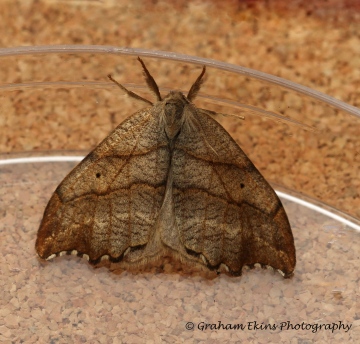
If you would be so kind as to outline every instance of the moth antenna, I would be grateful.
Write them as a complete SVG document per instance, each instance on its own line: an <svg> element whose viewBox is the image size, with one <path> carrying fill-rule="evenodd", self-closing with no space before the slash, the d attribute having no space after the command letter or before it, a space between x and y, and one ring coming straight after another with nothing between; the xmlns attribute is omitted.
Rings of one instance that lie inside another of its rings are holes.
<svg viewBox="0 0 360 344"><path fill-rule="evenodd" d="M114 79L113 79L111 75L109 73L108 77L111 81L115 83L124 93L130 97L135 99L135 100L144 102L148 104L153 105L153 103L146 99L125 88L124 86L119 83Z"/></svg>
<svg viewBox="0 0 360 344"><path fill-rule="evenodd" d="M160 101L162 100L159 89L156 83L156 82L147 69L144 62L143 61L139 56L138 59L138 60L141 64L143 68L143 75L144 73L146 83L150 90L155 96L158 101Z"/></svg>
<svg viewBox="0 0 360 344"><path fill-rule="evenodd" d="M204 65L201 73L198 77L195 82L191 87L188 93L187 97L189 101L193 101L196 97L200 89L202 84L204 81L203 77L205 73L206 69L206 68Z"/></svg>
<svg viewBox="0 0 360 344"><path fill-rule="evenodd" d="M233 114L229 114L221 113L210 110L204 109L200 109L201 111L206 113L211 116L218 116L231 117L235 117L242 120L245 120L245 117L240 115Z"/></svg>
<svg viewBox="0 0 360 344"><path fill-rule="evenodd" d="M205 143L217 156L219 156L217 152L208 141L205 134L204 135L203 129L200 122L195 119L197 118L191 117L193 118L189 118L186 122L190 127L192 123L192 128L191 128L193 131L197 124L199 131L199 132ZM193 121L195 122L190 122ZM196 123L195 125L193 124Z"/></svg>
<svg viewBox="0 0 360 344"><path fill-rule="evenodd" d="M201 134L207 146L218 156L219 156L217 152L211 145L207 140L205 135L202 133Z"/></svg>
<svg viewBox="0 0 360 344"><path fill-rule="evenodd" d="M205 143L208 147L209 148L218 156L219 156L217 152L208 141L205 134L204 135L203 129L201 125L197 120L193 118L193 119L197 124L199 127L199 132ZM192 123L191 120L188 120L187 122L190 127L192 125L189 123ZM192 124L193 125L191 129L194 130L195 126L196 125Z"/></svg>

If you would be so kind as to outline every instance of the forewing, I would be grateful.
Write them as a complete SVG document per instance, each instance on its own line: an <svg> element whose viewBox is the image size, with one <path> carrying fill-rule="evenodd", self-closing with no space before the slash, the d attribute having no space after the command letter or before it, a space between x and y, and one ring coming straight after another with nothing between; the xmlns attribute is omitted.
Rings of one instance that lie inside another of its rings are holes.
<svg viewBox="0 0 360 344"><path fill-rule="evenodd" d="M120 259L127 248L145 247L153 233L155 224L160 210L164 195L169 165L169 151L165 135L159 124L159 117L151 115L151 108L137 112L122 123L91 152L80 164L73 169L57 188L47 206L38 233L36 244L36 249L40 257L44 258L64 252L76 251L80 254L88 254L90 262L96 263L105 254L115 259Z"/></svg>
<svg viewBox="0 0 360 344"><path fill-rule="evenodd" d="M295 266L295 250L293 238L287 215L277 195L225 129L202 110L198 109L198 113L190 125L185 125L177 138L172 160L173 176L173 194L176 223L181 241L188 253L203 258L208 268L217 268L223 262L233 274L240 274L243 266L258 263L271 266L282 271L287 276L291 275Z"/></svg>

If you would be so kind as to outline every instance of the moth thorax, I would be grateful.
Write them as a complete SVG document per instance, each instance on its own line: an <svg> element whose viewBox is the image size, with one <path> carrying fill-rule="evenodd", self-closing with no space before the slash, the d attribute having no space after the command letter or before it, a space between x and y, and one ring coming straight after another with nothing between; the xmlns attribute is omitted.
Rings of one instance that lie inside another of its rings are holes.
<svg viewBox="0 0 360 344"><path fill-rule="evenodd" d="M184 108L190 103L181 92L176 91L171 93L163 100L164 107L165 131L169 139L173 139L179 132L184 122Z"/></svg>

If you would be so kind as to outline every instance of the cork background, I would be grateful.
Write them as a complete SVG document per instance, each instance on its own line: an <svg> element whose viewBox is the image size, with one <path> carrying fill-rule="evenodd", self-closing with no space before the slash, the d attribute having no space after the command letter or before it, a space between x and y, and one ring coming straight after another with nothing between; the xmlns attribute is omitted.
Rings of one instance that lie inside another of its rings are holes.
<svg viewBox="0 0 360 344"><path fill-rule="evenodd" d="M90 1L1 1L1 47L31 46L64 44L103 45L170 51L217 60L251 68L290 80L322 92L354 106L359 106L359 81L360 69L357 1L318 1L312 5L299 1L226 1L222 2L190 1L163 2L139 1ZM83 150L85 154L97 145L114 127L137 109L138 105L127 101L105 76L110 73L122 83L143 84L140 67L134 57L94 54L29 55L1 57L0 78L3 86L1 94L0 152ZM222 121L227 129L269 181L324 202L360 219L360 184L359 169L360 155L358 135L360 127L358 118L296 95L244 78L240 79L208 68L207 81L202 90L205 94L254 106L274 112L303 124L303 128L248 115L244 121L228 119ZM197 66L147 59L148 67L160 86L188 90L200 70ZM102 90L92 87L26 87L30 83L53 82L78 82L82 81L103 83ZM196 104L227 113L234 110L200 103ZM309 125L314 131L307 131Z"/></svg>
<svg viewBox="0 0 360 344"><path fill-rule="evenodd" d="M293 235L303 244L296 246L299 253L297 278L306 281L299 287L263 271L250 272L236 282L225 277L216 282L188 273L178 273L164 263L161 275L156 268L144 275L111 275L106 268L95 270L72 257L63 257L53 264L38 263L33 247L37 228L45 205L56 185L74 165L58 171L56 165L34 166L14 171L4 168L1 173L0 214L5 227L1 229L3 254L7 263L0 268L3 293L0 315L0 342L82 343L163 342L195 342L214 343L225 338L229 342L247 340L267 343L270 332L186 331L179 319L217 321L221 319L236 322L252 319L269 323L287 319L288 312L293 312L294 321L345 321L360 329L358 271L359 235L345 235L344 230L330 223L324 230L322 240L313 231L322 221L290 208L295 228L308 228ZM212 59L250 68L284 78L327 94L353 106L360 108L360 3L351 0L285 1L217 1L13 0L0 0L0 48L53 45L96 45L169 51ZM332 206L360 220L360 118L272 85L208 67L206 82L200 94L254 106L282 116L279 120L199 97L195 104L218 112L245 116L244 120L228 117L218 118L269 182L296 191ZM140 68L134 56L83 53L32 54L0 57L0 159L37 155L73 153L86 154L125 118L142 106L127 99L105 77L110 73L120 82L134 88L144 84ZM201 69L193 64L144 57L148 68L165 94L167 89L188 90ZM273 341L298 343L313 340L356 342L360 331L347 332L271 332ZM333 256L327 251L306 251L322 245L328 248L334 245L340 247L338 254ZM37 176L46 176L40 184L32 185ZM140 87L138 93L150 99L151 95ZM318 269L324 269L324 280L317 275ZM22 183L30 186L26 192L18 187Z"/></svg>

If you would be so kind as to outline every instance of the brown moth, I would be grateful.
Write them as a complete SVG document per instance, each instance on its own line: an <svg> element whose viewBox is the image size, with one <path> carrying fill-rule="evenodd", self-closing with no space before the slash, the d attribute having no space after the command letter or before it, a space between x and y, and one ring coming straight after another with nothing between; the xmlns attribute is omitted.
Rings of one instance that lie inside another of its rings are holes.
<svg viewBox="0 0 360 344"><path fill-rule="evenodd" d="M36 250L41 259L50 259L63 254L72 254L86 257L91 264L96 264L105 258L113 262L122 262L128 266L144 266L149 261L168 255L191 264L199 264L213 270L224 270L231 275L240 275L245 264L251 267L256 263L276 269L285 277L291 277L296 263L294 240L288 219L281 202L272 188L241 149L223 127L211 117L215 112L198 108L192 102L200 89L205 71L205 66L186 97L179 91L172 91L162 99L157 85L140 58L138 59L142 65L146 82L156 99L154 104L128 90L110 77L126 94L149 105L124 121L72 170L56 189L47 206L37 235Z"/></svg>

